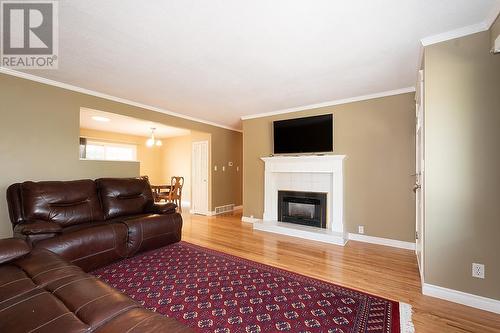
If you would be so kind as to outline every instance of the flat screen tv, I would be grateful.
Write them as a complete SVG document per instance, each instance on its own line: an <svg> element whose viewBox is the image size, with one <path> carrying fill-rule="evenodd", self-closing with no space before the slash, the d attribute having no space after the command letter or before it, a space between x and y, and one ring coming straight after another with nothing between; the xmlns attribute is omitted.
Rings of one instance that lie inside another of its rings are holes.
<svg viewBox="0 0 500 333"><path fill-rule="evenodd" d="M274 154L309 153L333 152L333 114L326 115L314 116L310 117L291 119L278 121L274 121L273 125L274 145Z"/></svg>

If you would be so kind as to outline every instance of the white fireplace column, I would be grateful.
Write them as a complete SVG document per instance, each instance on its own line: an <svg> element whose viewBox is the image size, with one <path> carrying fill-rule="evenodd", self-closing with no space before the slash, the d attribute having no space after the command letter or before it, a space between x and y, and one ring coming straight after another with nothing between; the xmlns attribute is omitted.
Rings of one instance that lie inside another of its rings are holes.
<svg viewBox="0 0 500 333"><path fill-rule="evenodd" d="M343 235L344 231L343 204L344 187L343 182L343 161L346 155L307 155L305 156L282 156L266 157L260 158L265 162L264 206L263 224L271 222L278 223L278 190L285 190L311 192L327 192L327 229L332 233Z"/></svg>

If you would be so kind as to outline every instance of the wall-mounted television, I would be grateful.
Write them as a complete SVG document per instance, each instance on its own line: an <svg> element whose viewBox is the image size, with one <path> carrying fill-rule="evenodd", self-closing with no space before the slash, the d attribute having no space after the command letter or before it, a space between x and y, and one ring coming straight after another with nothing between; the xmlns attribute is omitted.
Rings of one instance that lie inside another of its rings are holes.
<svg viewBox="0 0 500 333"><path fill-rule="evenodd" d="M323 115L275 121L273 123L274 149L274 154L310 153L333 152L333 114Z"/></svg>

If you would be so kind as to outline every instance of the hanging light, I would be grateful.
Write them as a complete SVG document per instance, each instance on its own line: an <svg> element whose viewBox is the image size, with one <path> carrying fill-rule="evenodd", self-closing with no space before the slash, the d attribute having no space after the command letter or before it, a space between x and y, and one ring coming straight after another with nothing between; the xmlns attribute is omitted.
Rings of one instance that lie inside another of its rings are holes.
<svg viewBox="0 0 500 333"><path fill-rule="evenodd" d="M162 141L160 140L156 140L155 137L154 133L156 129L157 128L151 128L151 137L146 141L146 145L149 147L158 146L162 146Z"/></svg>

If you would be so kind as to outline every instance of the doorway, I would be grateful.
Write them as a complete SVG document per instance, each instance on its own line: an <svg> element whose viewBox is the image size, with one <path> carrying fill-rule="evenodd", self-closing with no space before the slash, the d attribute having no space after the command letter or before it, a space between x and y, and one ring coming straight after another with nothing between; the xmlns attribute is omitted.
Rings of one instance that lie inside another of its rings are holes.
<svg viewBox="0 0 500 333"><path fill-rule="evenodd" d="M195 214L209 215L209 189L208 185L209 169L209 142L207 141L192 142L192 195L191 212Z"/></svg>

